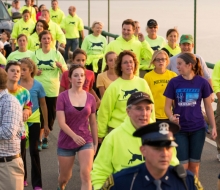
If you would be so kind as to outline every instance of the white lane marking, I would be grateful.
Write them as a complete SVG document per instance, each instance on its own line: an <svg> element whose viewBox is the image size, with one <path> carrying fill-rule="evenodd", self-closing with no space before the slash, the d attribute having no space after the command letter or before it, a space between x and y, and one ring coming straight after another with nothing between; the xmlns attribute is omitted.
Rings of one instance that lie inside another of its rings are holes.
<svg viewBox="0 0 220 190"><path fill-rule="evenodd" d="M216 142L206 137L205 141L211 144L216 147L217 147Z"/></svg>

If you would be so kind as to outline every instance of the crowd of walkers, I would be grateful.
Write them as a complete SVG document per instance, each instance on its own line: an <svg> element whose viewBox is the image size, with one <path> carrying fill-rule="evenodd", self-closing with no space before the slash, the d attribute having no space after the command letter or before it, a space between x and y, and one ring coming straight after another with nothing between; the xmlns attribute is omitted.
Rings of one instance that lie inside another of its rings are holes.
<svg viewBox="0 0 220 190"><path fill-rule="evenodd" d="M0 167L0 178L9 180L1 180L0 189L20 190L29 185L27 180L26 149L29 148L31 160L31 183L34 190L43 190L40 157L40 150L49 148L49 135L53 128L56 118L60 129L57 145L58 173L57 190L64 190L71 177L76 154L79 160L81 185L81 190L116 189L145 189L143 184L137 184L139 177L137 166L145 162L148 173L145 177L147 181L152 182L148 189L160 189L164 186L162 178L166 181L165 172L181 164L187 172L187 179L185 184L181 181L176 180L176 174L169 175L172 184L169 189L180 189L186 185L190 189L203 189L199 181L199 170L206 133L211 133L211 138L216 139L217 149L217 158L220 162L220 62L216 63L212 77L202 56L192 53L194 44L192 35L188 34L179 35L177 28L172 28L167 31L166 39L156 34L159 26L156 20L148 19L146 27L146 36L140 32L140 23L129 18L122 22L122 31L120 36L108 44L105 37L101 35L103 24L98 21L93 22L90 35L85 36L83 20L76 14L76 7L70 6L66 16L59 7L57 0L52 0L52 6L49 10L44 4L37 7L32 0L25 0L25 5L21 8L19 0L13 0L12 7L8 10L10 15L20 11L22 18L16 20L12 32L2 31L0 45L0 166L7 163L7 167ZM161 165L156 156L150 151L157 151L161 158L169 157L168 164ZM215 118L211 104L214 100L214 92L219 100ZM208 120L208 124L204 119L202 112L202 101ZM161 180L161 188L155 181L157 177ZM121 179L122 185L116 185ZM79 45L79 38L83 40ZM171 134L165 138L161 136ZM148 150L148 146L155 148ZM153 174L155 171L160 175Z"/></svg>

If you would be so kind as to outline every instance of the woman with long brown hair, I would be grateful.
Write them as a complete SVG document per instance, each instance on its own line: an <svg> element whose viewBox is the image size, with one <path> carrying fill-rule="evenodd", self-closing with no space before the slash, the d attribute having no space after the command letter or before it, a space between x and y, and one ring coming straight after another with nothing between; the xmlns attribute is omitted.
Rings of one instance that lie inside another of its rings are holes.
<svg viewBox="0 0 220 190"><path fill-rule="evenodd" d="M215 139L217 135L215 122L214 115L211 104L211 99L212 89L207 80L203 78L203 74L200 62L198 58L194 54L188 53L183 53L178 56L177 61L177 68L180 74L180 75L170 80L164 93L164 97L166 95L165 112L170 121L180 124L181 130L175 135L176 141L178 145L177 150L177 157L182 165L191 171L198 177L199 172L199 168L202 151L205 140L205 122L202 114L201 105L201 101L203 100L206 112L209 120L212 127L212 138ZM172 105L174 101L174 106Z"/></svg>

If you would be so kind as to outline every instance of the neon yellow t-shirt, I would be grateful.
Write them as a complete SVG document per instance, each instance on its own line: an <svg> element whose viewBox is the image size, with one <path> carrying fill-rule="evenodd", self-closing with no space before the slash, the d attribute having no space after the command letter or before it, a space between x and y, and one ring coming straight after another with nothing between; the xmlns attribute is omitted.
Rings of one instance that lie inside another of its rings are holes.
<svg viewBox="0 0 220 190"><path fill-rule="evenodd" d="M160 36L157 36L157 38L153 40L151 39L147 36L145 36L145 39L149 44L153 51L158 50L159 50L165 46L166 42L164 38ZM152 64L150 67L150 61L152 61L148 59L146 60L147 59L142 59L140 63L140 69L143 70L150 70L154 69L154 67Z"/></svg>
<svg viewBox="0 0 220 190"><path fill-rule="evenodd" d="M93 66L93 71L96 73L98 70L98 63L99 59L102 59L104 55L105 50L107 43L106 39L105 37L101 35L97 36L97 37L92 34L89 35L84 38L81 48L82 49L85 51L86 51L87 55L86 65L88 65L92 64Z"/></svg>
<svg viewBox="0 0 220 190"><path fill-rule="evenodd" d="M28 50L33 51L33 52L37 50L38 49L39 49L40 42L39 41L39 37L37 33L35 31L35 33L31 35L28 39Z"/></svg>
<svg viewBox="0 0 220 190"><path fill-rule="evenodd" d="M166 88L168 83L170 80L171 79L177 76L177 74L171 71L167 70L166 71L165 73L161 74L156 73L153 69L152 71L146 74L145 74L144 78L147 82L150 88L154 98L154 102L155 108L156 119L166 119L168 118L165 113L164 111L165 103L165 97L163 94Z"/></svg>
<svg viewBox="0 0 220 190"><path fill-rule="evenodd" d="M144 40L145 41L141 42L138 40L136 40L134 36L133 36L131 40L127 41L121 36L120 36L115 40L110 42L106 47L105 54L110 51L114 51L118 56L122 51L127 50L129 50L136 54L138 62L139 61L143 59L147 60L151 60L153 53L153 51L150 46L148 42ZM106 63L104 59L103 58L102 69L103 70L105 69ZM139 76L139 66L138 64L138 69L136 75Z"/></svg>
<svg viewBox="0 0 220 190"><path fill-rule="evenodd" d="M24 10L29 10L31 14L31 18L35 24L36 22L36 12L35 8L31 6L27 7L25 4L22 8L21 6L20 13L22 14Z"/></svg>
<svg viewBox="0 0 220 190"><path fill-rule="evenodd" d="M39 49L35 51L36 63L37 66L39 70L43 70L42 71L41 75L37 76L35 76L35 79L39 81L43 86L47 97L57 97L59 93L60 81L59 82L60 74L60 70L56 65L55 61L59 62L61 63L64 70L67 70L67 66L60 52L55 50L51 50L46 54L41 50L43 49Z"/></svg>
<svg viewBox="0 0 220 190"><path fill-rule="evenodd" d="M75 16L68 15L68 16L64 18L60 25L60 27L66 31L65 35L67 39L79 38L79 31L85 30L84 29L84 25L82 19L80 18L75 14Z"/></svg>
<svg viewBox="0 0 220 190"><path fill-rule="evenodd" d="M60 43L66 44L66 39L64 34L59 25L58 26L55 22L54 23L51 19L48 24L49 25L49 29L47 29L51 32L53 40L51 43L51 44L50 48L51 47L55 50L56 39Z"/></svg>
<svg viewBox="0 0 220 190"><path fill-rule="evenodd" d="M6 61L7 63L6 59L2 53L0 51L0 65L6 65Z"/></svg>
<svg viewBox="0 0 220 190"><path fill-rule="evenodd" d="M50 19L57 24L60 25L60 24L65 17L65 15L63 11L62 11L59 7L56 11L51 8L49 11L50 13Z"/></svg>
<svg viewBox="0 0 220 190"><path fill-rule="evenodd" d="M22 19L24 18L21 19L17 22L15 23L12 31L11 38L16 40L19 34L25 34L27 37L30 36L30 35L33 31L35 27L35 23L30 19L26 22Z"/></svg>
<svg viewBox="0 0 220 190"><path fill-rule="evenodd" d="M147 83L144 79L134 76L134 78L130 80L125 80L120 77L113 82L111 84L106 90L102 99L101 104L98 111L98 136L101 137L105 137L107 134L108 126L114 128L118 127L124 120L127 114L126 111L127 101L131 94L138 91L142 91L148 93L153 101L153 96L149 87ZM154 104L153 106L153 110L151 116L151 122L155 122L155 115Z"/></svg>
<svg viewBox="0 0 220 190"><path fill-rule="evenodd" d="M31 6L29 7L28 8L25 4L22 8L21 6L20 13L22 14L25 9L26 11L26 9L30 11L31 15L31 18L35 24L37 21L36 16L36 12L35 8Z"/></svg>
<svg viewBox="0 0 220 190"><path fill-rule="evenodd" d="M21 52L18 50L15 51L9 54L8 58L7 56L7 61L18 61L23 58L27 58L27 57L31 59L36 63L36 59L33 52L29 50L28 50L25 52Z"/></svg>
<svg viewBox="0 0 220 190"><path fill-rule="evenodd" d="M151 39L147 36L145 36L145 39L149 44L154 51L156 50L160 50L162 48L166 45L166 41L162 36L158 36L157 34L157 38L153 40Z"/></svg>
<svg viewBox="0 0 220 190"><path fill-rule="evenodd" d="M138 165L145 161L140 151L140 146L142 145L141 138L137 138L133 137L133 134L136 130L132 124L129 117L127 115L123 122L118 127L108 134L104 140L97 156L93 164L93 169L91 172L91 179L94 190L102 189L101 188L108 177L112 174L120 171L123 169ZM176 150L173 146L173 151L172 158L169 165L175 166L179 164L179 161L176 156ZM142 159L132 160L132 155L135 155Z"/></svg>
<svg viewBox="0 0 220 190"><path fill-rule="evenodd" d="M215 64L212 75L213 89L215 93L216 93L220 92L220 61L219 61L216 63Z"/></svg>
<svg viewBox="0 0 220 190"><path fill-rule="evenodd" d="M182 52L181 51L181 50L178 44L175 45L177 46L173 49L167 44L162 48L165 48L169 53L169 55L167 56L171 57L176 55Z"/></svg>

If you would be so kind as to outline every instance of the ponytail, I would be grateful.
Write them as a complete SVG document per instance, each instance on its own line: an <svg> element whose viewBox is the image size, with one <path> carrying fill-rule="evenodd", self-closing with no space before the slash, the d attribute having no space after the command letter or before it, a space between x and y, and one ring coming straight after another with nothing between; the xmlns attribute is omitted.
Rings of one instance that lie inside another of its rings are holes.
<svg viewBox="0 0 220 190"><path fill-rule="evenodd" d="M183 59L186 64L192 63L190 64L192 64L192 70L194 73L194 74L199 76L203 76L203 72L200 61L194 54L190 53L183 53L181 54L177 57Z"/></svg>

